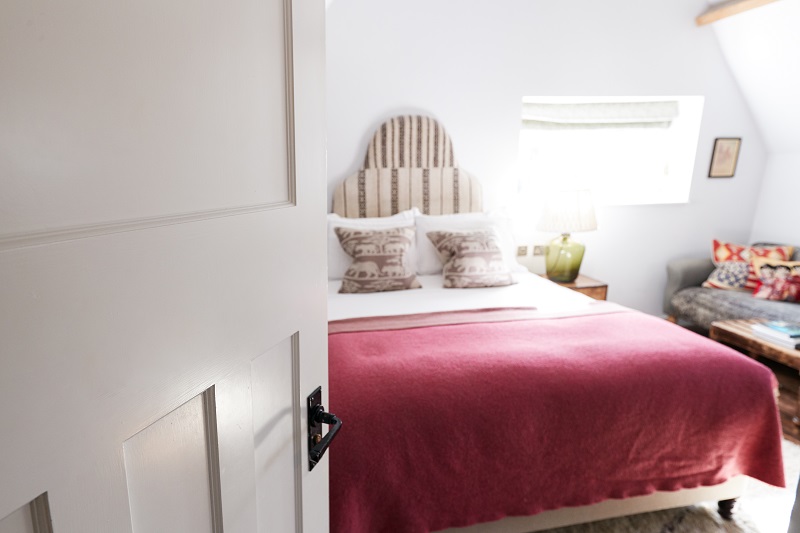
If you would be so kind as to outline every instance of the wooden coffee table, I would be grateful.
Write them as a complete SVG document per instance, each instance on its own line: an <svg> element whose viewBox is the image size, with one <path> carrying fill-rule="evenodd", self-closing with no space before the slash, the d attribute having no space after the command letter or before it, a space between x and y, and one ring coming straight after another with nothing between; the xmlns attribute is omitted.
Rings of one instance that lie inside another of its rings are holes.
<svg viewBox="0 0 800 533"><path fill-rule="evenodd" d="M780 363L796 370L800 371L800 350L796 350L779 346L754 335L751 329L752 324L765 322L765 319L740 319L736 320L717 321L712 323L709 332L709 338L732 347L754 358L763 357ZM798 403L793 420L796 425L800 425L800 391L798 391Z"/></svg>

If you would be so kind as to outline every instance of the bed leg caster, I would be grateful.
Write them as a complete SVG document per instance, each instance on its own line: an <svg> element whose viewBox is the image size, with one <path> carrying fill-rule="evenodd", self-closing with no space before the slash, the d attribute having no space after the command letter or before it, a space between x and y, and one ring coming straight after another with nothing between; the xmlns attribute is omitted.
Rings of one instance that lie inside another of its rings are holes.
<svg viewBox="0 0 800 533"><path fill-rule="evenodd" d="M733 516L733 509L737 499L728 499L726 500L720 500L718 503L718 511L721 517L725 520L731 520Z"/></svg>

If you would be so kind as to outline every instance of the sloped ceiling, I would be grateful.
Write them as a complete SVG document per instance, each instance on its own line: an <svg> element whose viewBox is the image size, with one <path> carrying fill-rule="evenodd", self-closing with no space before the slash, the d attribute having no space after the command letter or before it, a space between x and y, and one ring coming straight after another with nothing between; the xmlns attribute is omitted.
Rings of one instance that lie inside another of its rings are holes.
<svg viewBox="0 0 800 533"><path fill-rule="evenodd" d="M760 128L764 140L770 152L800 153L800 0L780 0L762 7L718 21L712 25L723 52Z"/></svg>

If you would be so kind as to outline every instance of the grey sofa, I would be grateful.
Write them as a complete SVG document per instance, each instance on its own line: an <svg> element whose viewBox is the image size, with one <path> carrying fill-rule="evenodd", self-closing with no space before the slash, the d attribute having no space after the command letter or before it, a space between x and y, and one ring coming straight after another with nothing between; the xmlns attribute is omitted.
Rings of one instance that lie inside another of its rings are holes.
<svg viewBox="0 0 800 533"><path fill-rule="evenodd" d="M709 329L712 321L748 318L762 318L800 322L800 304L756 299L748 292L704 288L700 287L715 267L710 259L687 258L670 261L667 266L667 283L664 294L663 309L669 320L679 322L705 330ZM796 251L792 260L797 260L800 251Z"/></svg>

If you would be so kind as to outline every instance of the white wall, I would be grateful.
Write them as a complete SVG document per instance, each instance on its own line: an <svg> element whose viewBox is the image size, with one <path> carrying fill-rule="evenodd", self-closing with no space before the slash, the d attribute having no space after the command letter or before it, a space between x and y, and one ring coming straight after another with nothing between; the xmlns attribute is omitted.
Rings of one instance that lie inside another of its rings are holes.
<svg viewBox="0 0 800 533"><path fill-rule="evenodd" d="M800 22L800 0L781 0L717 22L712 25L724 55L753 112L769 151L779 153L800 152L800 106L796 103L800 92L800 32L797 27Z"/></svg>
<svg viewBox="0 0 800 533"><path fill-rule="evenodd" d="M696 0L655 1L611 0L602 3L589 0L534 1L530 0L409 0L401 3L384 0L336 0L329 5L327 28L328 74L328 163L329 197L335 183L359 168L368 139L377 125L395 113L426 112L440 119L451 134L460 164L483 181L488 206L512 205L515 194L514 171L521 99L525 95L704 95L706 99L690 202L680 205L602 208L598 213L600 229L578 237L588 245L583 272L610 282L610 299L658 315L667 259L679 256L707 254L713 237L743 241L748 239L766 153L756 127L710 29L695 27L694 18L706 5ZM741 136L744 140L736 178L711 180L706 177L714 137ZM532 235L539 243L545 237Z"/></svg>
<svg viewBox="0 0 800 533"><path fill-rule="evenodd" d="M753 242L775 242L788 243L800 247L800 222L797 217L799 211L798 200L800 196L800 151L793 153L776 153L770 154L766 168L761 192L752 229L751 238Z"/></svg>
<svg viewBox="0 0 800 533"><path fill-rule="evenodd" d="M755 116L770 153L751 233L751 240L787 242L800 245L800 226L793 216L797 211L797 199L800 195L800 106L796 103L800 92L800 32L796 29L800 18L800 0L782 0L718 22L712 25L723 52Z"/></svg>

